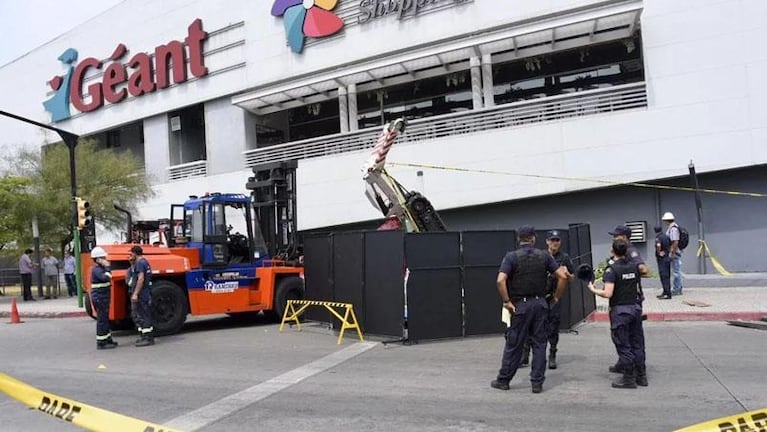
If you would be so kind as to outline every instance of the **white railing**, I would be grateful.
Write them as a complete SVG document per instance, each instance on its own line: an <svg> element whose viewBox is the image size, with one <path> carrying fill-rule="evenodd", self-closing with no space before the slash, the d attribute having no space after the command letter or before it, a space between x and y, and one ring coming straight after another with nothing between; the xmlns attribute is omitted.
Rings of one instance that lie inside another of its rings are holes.
<svg viewBox="0 0 767 432"><path fill-rule="evenodd" d="M206 176L207 170L207 164L206 160L201 160L168 167L169 175L169 181L174 181L197 177L202 177Z"/></svg>
<svg viewBox="0 0 767 432"><path fill-rule="evenodd" d="M511 128L529 124L636 108L647 107L646 87L644 82L640 82L618 86L517 102L494 107L414 120L409 122L405 133L398 138L400 142L412 142L503 128ZM352 132L326 136L244 151L245 163L248 168L263 163L293 160L324 156L373 148L381 127L376 127Z"/></svg>

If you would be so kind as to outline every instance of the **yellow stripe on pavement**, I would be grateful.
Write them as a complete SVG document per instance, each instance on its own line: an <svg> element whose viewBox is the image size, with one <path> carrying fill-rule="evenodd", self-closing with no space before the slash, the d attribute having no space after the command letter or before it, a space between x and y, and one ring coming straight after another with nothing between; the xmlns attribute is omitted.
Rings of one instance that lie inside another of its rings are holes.
<svg viewBox="0 0 767 432"><path fill-rule="evenodd" d="M108 411L40 390L0 372L0 390L9 396L30 407L64 422L70 423L88 430L96 432L121 431L126 432L180 432L180 431Z"/></svg>

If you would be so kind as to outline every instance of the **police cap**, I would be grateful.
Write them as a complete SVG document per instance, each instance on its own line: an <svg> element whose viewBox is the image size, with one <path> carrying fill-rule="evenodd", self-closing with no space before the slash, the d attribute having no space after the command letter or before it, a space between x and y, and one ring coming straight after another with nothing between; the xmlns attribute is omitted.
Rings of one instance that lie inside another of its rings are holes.
<svg viewBox="0 0 767 432"><path fill-rule="evenodd" d="M628 237L632 236L631 235L631 229L623 225L618 225L614 230L608 233L609 234L613 236L624 235Z"/></svg>
<svg viewBox="0 0 767 432"><path fill-rule="evenodd" d="M551 230L547 232L546 239L548 240L557 239L561 240L561 235L559 230Z"/></svg>
<svg viewBox="0 0 767 432"><path fill-rule="evenodd" d="M517 233L519 237L524 237L535 236L535 227L531 225L524 225L519 228Z"/></svg>
<svg viewBox="0 0 767 432"><path fill-rule="evenodd" d="M589 264L584 263L584 264L579 265L576 271L576 275L578 279L587 282L593 281L595 277L593 269Z"/></svg>

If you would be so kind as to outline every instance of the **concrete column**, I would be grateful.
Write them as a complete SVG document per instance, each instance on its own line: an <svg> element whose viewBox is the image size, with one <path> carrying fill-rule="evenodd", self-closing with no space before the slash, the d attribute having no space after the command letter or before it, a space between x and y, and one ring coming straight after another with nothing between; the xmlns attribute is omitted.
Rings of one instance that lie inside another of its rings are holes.
<svg viewBox="0 0 767 432"><path fill-rule="evenodd" d="M347 88L348 90L348 116L349 128L352 132L358 130L358 118L357 97L357 93L356 84L349 84Z"/></svg>
<svg viewBox="0 0 767 432"><path fill-rule="evenodd" d="M338 87L339 110L340 132L343 133L349 132L349 113L348 108L347 89L344 87Z"/></svg>
<svg viewBox="0 0 767 432"><path fill-rule="evenodd" d="M481 62L483 88L484 102L484 107L490 107L495 106L494 97L494 89L492 67L492 58L491 54L483 54Z"/></svg>
<svg viewBox="0 0 767 432"><path fill-rule="evenodd" d="M470 58L470 64L471 80L472 90L473 108L474 110L481 109L483 106L482 82L481 65L480 59L476 56Z"/></svg>

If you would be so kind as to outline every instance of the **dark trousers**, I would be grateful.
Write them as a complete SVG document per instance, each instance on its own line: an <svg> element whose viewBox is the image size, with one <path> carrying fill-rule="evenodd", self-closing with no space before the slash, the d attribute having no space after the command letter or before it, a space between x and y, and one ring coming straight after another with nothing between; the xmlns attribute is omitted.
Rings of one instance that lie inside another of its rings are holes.
<svg viewBox="0 0 767 432"><path fill-rule="evenodd" d="M21 273L22 291L24 300L32 300L33 298L31 289L32 283L32 273Z"/></svg>
<svg viewBox="0 0 767 432"><path fill-rule="evenodd" d="M542 384L545 380L547 325L549 306L544 298L530 298L526 301L520 300L514 302L516 310L511 320L511 325L507 328L505 345L502 360L502 364L497 377L499 382L509 382L514 376L519 366L523 351L523 345L529 335L533 354L532 359L531 382L535 384Z"/></svg>
<svg viewBox="0 0 767 432"><path fill-rule="evenodd" d="M657 262L659 273L660 280L663 288L663 295L672 295L671 288L671 263L670 258L666 257L664 258L657 258Z"/></svg>
<svg viewBox="0 0 767 432"><path fill-rule="evenodd" d="M147 286L141 289L141 291L137 302L132 302L131 307L131 315L133 320L137 327L138 331L142 337L153 337L153 328L151 310L151 287Z"/></svg>
<svg viewBox="0 0 767 432"><path fill-rule="evenodd" d="M109 310L111 293L110 292L110 288L99 288L95 289L91 289L90 294L97 315L96 336L98 342L101 342L111 340L111 333L109 319Z"/></svg>
<svg viewBox="0 0 767 432"><path fill-rule="evenodd" d="M559 338L559 330L561 322L561 304L558 302L550 306L550 310L548 316L548 341L551 349L555 351L558 344Z"/></svg>
<svg viewBox="0 0 767 432"><path fill-rule="evenodd" d="M635 367L641 369L645 369L645 343L642 322L642 309L640 305L620 305L612 307L610 311L611 327L611 336L619 357L618 364L623 369Z"/></svg>
<svg viewBox="0 0 767 432"><path fill-rule="evenodd" d="M65 281L67 286L68 294L69 296L73 296L77 295L77 291L75 274L71 274L67 273L65 275Z"/></svg>

